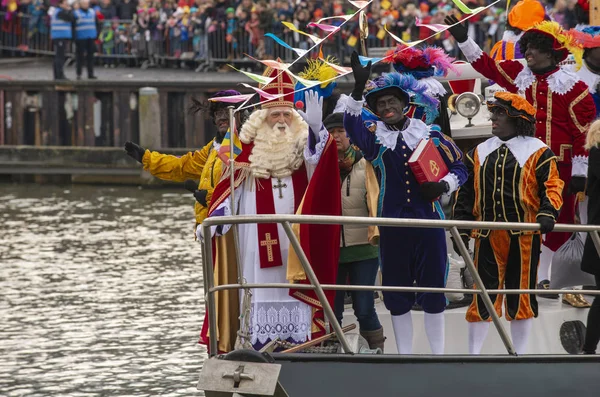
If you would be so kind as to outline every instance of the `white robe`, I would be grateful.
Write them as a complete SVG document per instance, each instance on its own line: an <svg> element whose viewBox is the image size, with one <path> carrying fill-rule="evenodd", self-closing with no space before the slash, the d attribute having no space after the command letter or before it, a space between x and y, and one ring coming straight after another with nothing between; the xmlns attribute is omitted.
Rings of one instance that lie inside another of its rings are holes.
<svg viewBox="0 0 600 397"><path fill-rule="evenodd" d="M289 296L289 289L252 289L252 296L250 330L250 341L253 345L258 343L262 345L276 338L283 340L291 338L295 343L301 343L310 339L311 333L312 310L309 305ZM287 283L287 262L289 247L289 240L282 226L278 225L279 244L283 266L267 268L261 268L257 227L257 224L239 224L238 228L239 238L239 256L241 260L243 276L247 283ZM250 175L235 191L234 195L238 215L257 215L255 184L255 178ZM280 189L283 197L279 198L278 178L272 178L273 194L276 214L294 214L294 193L292 176L281 178L281 183L288 186ZM305 148L304 154L306 171L310 180L323 151L329 133L323 127L319 133L319 138L314 153ZM213 215L230 215L230 197L215 210ZM211 231L221 235L230 229L230 225ZM240 291L240 305L243 305L243 291Z"/></svg>

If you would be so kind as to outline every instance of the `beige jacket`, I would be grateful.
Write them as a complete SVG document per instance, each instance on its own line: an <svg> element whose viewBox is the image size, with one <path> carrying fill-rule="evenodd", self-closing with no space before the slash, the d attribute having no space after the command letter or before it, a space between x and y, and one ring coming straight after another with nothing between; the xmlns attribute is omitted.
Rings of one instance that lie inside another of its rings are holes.
<svg viewBox="0 0 600 397"><path fill-rule="evenodd" d="M341 189L342 203L342 216L368 217L375 217L377 213L378 186L374 171L371 164L363 158L353 165L352 170L342 183ZM377 245L379 240L379 233L376 226L349 225L343 225L342 228L340 247L346 247L367 244Z"/></svg>

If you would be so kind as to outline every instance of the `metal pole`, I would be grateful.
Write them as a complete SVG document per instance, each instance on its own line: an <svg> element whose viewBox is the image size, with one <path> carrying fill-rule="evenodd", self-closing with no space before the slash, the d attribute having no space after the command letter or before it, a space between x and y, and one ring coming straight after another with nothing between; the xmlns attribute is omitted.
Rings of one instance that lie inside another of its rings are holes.
<svg viewBox="0 0 600 397"><path fill-rule="evenodd" d="M234 144L234 137L236 133L235 118L235 110L233 106L229 106L230 130L230 155L229 159L230 175L230 199L231 201L230 205L231 215L236 217L235 192L235 177ZM239 237L237 224L232 224L232 230L234 241L235 256L237 264L238 279L238 283L244 284L244 280L242 272L242 265L239 253Z"/></svg>
<svg viewBox="0 0 600 397"><path fill-rule="evenodd" d="M331 324L346 354L353 354L349 345L345 337L341 326L338 322L321 286L299 242L294 234L291 226L289 222L283 222L282 225L290 241L290 243L298 256L305 272L311 284L315 287L315 291L322 305L326 317Z"/></svg>
<svg viewBox="0 0 600 397"><path fill-rule="evenodd" d="M457 227L452 227L450 230L452 236L459 248L460 253L464 260L466 265L471 273L475 283L482 292L481 296L485 305L500 336L509 354L516 355L516 352L511 341L496 312L492 301L480 277L467 248L461 238Z"/></svg>
<svg viewBox="0 0 600 397"><path fill-rule="evenodd" d="M205 290L205 299L208 312L209 326L209 340L210 344L209 352L210 356L215 356L218 352L216 314L215 310L216 310L214 299L214 292L211 291L214 285L214 275L212 265L213 261L212 250L212 243L210 226L203 224L199 226L202 227L204 239L203 245L204 247L203 265L204 269L205 281Z"/></svg>

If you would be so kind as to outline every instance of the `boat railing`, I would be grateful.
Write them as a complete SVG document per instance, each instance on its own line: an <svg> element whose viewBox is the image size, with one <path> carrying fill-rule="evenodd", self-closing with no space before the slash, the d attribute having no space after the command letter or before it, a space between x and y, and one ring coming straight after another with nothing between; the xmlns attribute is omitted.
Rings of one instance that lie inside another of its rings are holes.
<svg viewBox="0 0 600 397"><path fill-rule="evenodd" d="M204 238L202 249L204 288L209 320L209 335L217 335L216 318L215 293L219 291L260 288L289 288L313 290L320 300L325 316L333 329L345 353L352 354L349 344L335 316L332 308L325 296L324 290L411 292L446 293L459 293L480 295L509 354L517 355L511 340L494 308L490 294L536 294L585 293L589 295L600 295L600 290L588 290L486 289L480 278L468 249L460 237L459 229L519 230L524 231L540 231L540 225L536 223L488 222L394 218L305 215L246 215L242 216L225 216L206 219L201 225L203 236L211 236L211 228L221 225L229 225L271 223L281 224L289 240L299 259L310 284L272 283L246 283L242 276L241 265L238 259L238 283L214 286L212 245L210 238ZM441 228L449 230L473 278L477 289L458 289L419 287L404 287L368 285L338 285L320 284L292 228L292 224L327 224L377 226L411 228ZM589 234L600 257L600 226L555 224L554 232L584 232ZM217 354L217 338L210 337L210 356Z"/></svg>

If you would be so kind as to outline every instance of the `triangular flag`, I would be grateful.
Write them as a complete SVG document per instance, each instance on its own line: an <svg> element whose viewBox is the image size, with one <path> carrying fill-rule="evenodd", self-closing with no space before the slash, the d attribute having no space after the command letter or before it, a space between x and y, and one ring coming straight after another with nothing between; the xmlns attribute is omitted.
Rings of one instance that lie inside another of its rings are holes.
<svg viewBox="0 0 600 397"><path fill-rule="evenodd" d="M292 23L285 21L280 22L289 29L293 31L308 37L316 44L318 44L323 40L313 35L307 33L300 30Z"/></svg>
<svg viewBox="0 0 600 397"><path fill-rule="evenodd" d="M336 71L339 75L346 75L344 74L352 73L352 69L349 67L345 67L328 62L327 60L322 57L322 53L321 52L319 59L326 64Z"/></svg>
<svg viewBox="0 0 600 397"><path fill-rule="evenodd" d="M246 101L255 95L256 94L240 94L242 95L238 95L219 97L213 97L208 99L208 101L212 102L233 103L238 103Z"/></svg>
<svg viewBox="0 0 600 397"><path fill-rule="evenodd" d="M265 85L271 82L274 79L267 76L264 76L241 70L239 70L233 66L232 65L228 65L228 66L237 71L244 74L245 75L251 79L259 83L260 84Z"/></svg>
<svg viewBox="0 0 600 397"><path fill-rule="evenodd" d="M440 24L423 24L420 18L416 16L416 21L415 25L418 27L424 27L429 29L437 33L443 32L444 31L448 29L449 27L448 25Z"/></svg>
<svg viewBox="0 0 600 397"><path fill-rule="evenodd" d="M460 0L452 0L455 5L459 8L462 13L467 14L475 14L480 12L486 8L488 7L478 7L474 9L471 9Z"/></svg>
<svg viewBox="0 0 600 397"><path fill-rule="evenodd" d="M320 23L319 24L325 21L335 19L343 19L346 21L347 21L353 18L356 14L357 13L349 15L344 15L328 17L323 18L319 19L316 23Z"/></svg>
<svg viewBox="0 0 600 397"><path fill-rule="evenodd" d="M273 100L285 95L274 95L267 92L259 88L250 85L245 83L241 83L242 86L252 89L258 93L266 100Z"/></svg>
<svg viewBox="0 0 600 397"><path fill-rule="evenodd" d="M340 29L340 27L332 25L320 24L321 23L310 22L307 26L311 27L315 27L320 29L326 32L335 32Z"/></svg>
<svg viewBox="0 0 600 397"><path fill-rule="evenodd" d="M397 36L392 33L388 30L386 25L384 25L384 29L393 39L402 44L408 47L412 47L426 40L427 39L414 41L410 42L407 42L403 40Z"/></svg>
<svg viewBox="0 0 600 397"><path fill-rule="evenodd" d="M253 57L247 54L244 54L245 56L270 68L278 70L287 70L291 65L291 64L280 62L273 60L260 60Z"/></svg>
<svg viewBox="0 0 600 397"><path fill-rule="evenodd" d="M271 33L267 33L266 35L265 33L265 37L269 37L276 41L277 43L286 48L290 50L295 52L299 57L303 57L308 51L301 49L292 47L289 45L284 41L278 37Z"/></svg>
<svg viewBox="0 0 600 397"><path fill-rule="evenodd" d="M362 1L352 0L348 0L351 4L360 9L362 9L369 5L372 2L370 1Z"/></svg>

